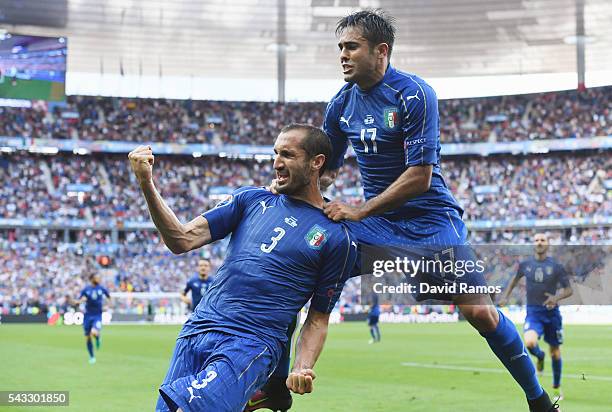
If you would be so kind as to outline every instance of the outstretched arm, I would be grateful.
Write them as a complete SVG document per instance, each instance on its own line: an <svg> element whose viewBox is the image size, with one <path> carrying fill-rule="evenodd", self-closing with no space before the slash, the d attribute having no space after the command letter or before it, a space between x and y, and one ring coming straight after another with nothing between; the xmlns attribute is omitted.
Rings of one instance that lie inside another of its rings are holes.
<svg viewBox="0 0 612 412"><path fill-rule="evenodd" d="M328 328L329 314L323 313L315 310L311 307L304 325L301 330L297 341L296 356L292 370L287 379L286 384L289 389L295 393L301 394L313 392L313 381L316 377L313 368L323 348L327 333Z"/></svg>
<svg viewBox="0 0 612 412"><path fill-rule="evenodd" d="M140 146L128 154L131 166L138 180L142 192L145 198L151 217L165 244L175 254L185 253L211 242L212 238L207 220L203 216L199 216L186 224L182 224L164 200L153 183L152 174L152 169L154 162L154 156L150 146Z"/></svg>
<svg viewBox="0 0 612 412"><path fill-rule="evenodd" d="M180 297L180 300L187 305L191 305L191 300L188 298L186 293L184 292L182 292L179 297Z"/></svg>
<svg viewBox="0 0 612 412"><path fill-rule="evenodd" d="M500 306L504 306L507 304L509 297L512 292L512 291L516 286L520 280L520 276L516 275L517 276L514 276L508 287L500 300L499 299L498 305Z"/></svg>

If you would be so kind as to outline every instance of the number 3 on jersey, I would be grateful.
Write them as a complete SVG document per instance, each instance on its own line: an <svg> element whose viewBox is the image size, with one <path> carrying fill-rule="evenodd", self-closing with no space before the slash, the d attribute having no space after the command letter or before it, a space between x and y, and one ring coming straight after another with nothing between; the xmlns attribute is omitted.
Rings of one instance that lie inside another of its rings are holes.
<svg viewBox="0 0 612 412"><path fill-rule="evenodd" d="M262 243L260 247L261 251L265 253L270 253L276 246L278 242L282 239L285 234L286 233L284 229L280 227L273 228L275 233L279 233L277 235L272 237L271 240L271 244L269 245L264 244L266 243Z"/></svg>
<svg viewBox="0 0 612 412"><path fill-rule="evenodd" d="M372 145L372 153L377 153L377 148L376 137L377 129L375 128L369 128L365 129L361 129L361 133L360 138L364 145L364 151L365 153L369 153L369 144L368 140L370 140ZM370 135L366 137L366 133Z"/></svg>

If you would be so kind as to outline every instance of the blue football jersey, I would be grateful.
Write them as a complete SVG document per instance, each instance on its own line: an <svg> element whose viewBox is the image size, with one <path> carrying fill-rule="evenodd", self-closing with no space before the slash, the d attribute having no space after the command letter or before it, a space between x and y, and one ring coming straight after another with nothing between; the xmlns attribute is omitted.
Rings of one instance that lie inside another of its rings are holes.
<svg viewBox="0 0 612 412"><path fill-rule="evenodd" d="M213 241L231 235L224 263L217 272L211 286L184 326L179 336L183 337L211 330L247 337L257 336L275 351L287 341L286 330L299 310L312 298L311 305L315 310L325 313L331 312L355 263L358 248L346 226L329 220L321 210L305 202L283 195L276 195L262 188L246 187L234 191L231 197L203 215L208 221Z"/></svg>
<svg viewBox="0 0 612 412"><path fill-rule="evenodd" d="M94 285L88 285L80 292L79 298L86 297L85 315L102 315L103 296L110 297L109 293L107 289L100 285L92 286Z"/></svg>
<svg viewBox="0 0 612 412"><path fill-rule="evenodd" d="M432 210L451 207L463 213L462 209L450 192L443 178L440 163L440 145L438 103L434 90L423 80L417 76L399 71L389 65L383 79L368 91L361 90L356 83L347 83L332 99L327 106L323 128L333 144L333 153L329 166L330 170L341 167L350 141L356 155L366 199L377 196L390 186L408 167L422 165L433 165L432 181L428 191L406 202L403 206L385 214L388 218L401 219L422 215Z"/></svg>
<svg viewBox="0 0 612 412"><path fill-rule="evenodd" d="M185 294L191 291L192 297L191 301L192 311L198 305L203 296L206 292L212 283L212 280L210 276L205 280L200 279L199 275L196 274L188 280L184 292Z"/></svg>
<svg viewBox="0 0 612 412"><path fill-rule="evenodd" d="M564 288L569 286L569 282L567 274L563 266L550 257L543 260L538 260L533 257L520 263L517 272L517 277L526 277L527 303L528 306L542 306L544 302L548 297L546 294L555 295L560 286Z"/></svg>

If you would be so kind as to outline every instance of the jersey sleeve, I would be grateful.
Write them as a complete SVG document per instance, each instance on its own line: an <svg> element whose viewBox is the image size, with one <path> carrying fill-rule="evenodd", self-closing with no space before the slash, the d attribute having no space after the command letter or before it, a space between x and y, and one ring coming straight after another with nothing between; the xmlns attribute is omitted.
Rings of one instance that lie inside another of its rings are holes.
<svg viewBox="0 0 612 412"><path fill-rule="evenodd" d="M81 298L86 296L85 291L86 293L86 289L82 289L79 295L79 299L81 299Z"/></svg>
<svg viewBox="0 0 612 412"><path fill-rule="evenodd" d="M189 280L188 280L184 289L183 293L186 294L192 289L191 285L191 281Z"/></svg>
<svg viewBox="0 0 612 412"><path fill-rule="evenodd" d="M110 294L107 288L102 287L102 290L104 294L107 298L110 298Z"/></svg>
<svg viewBox="0 0 612 412"><path fill-rule="evenodd" d="M242 218L250 197L251 192L264 190L263 189L254 187L242 187L234 191L226 199L222 201L213 208L202 215L208 222L211 235L213 241L221 239L233 232Z"/></svg>
<svg viewBox="0 0 612 412"><path fill-rule="evenodd" d="M340 105L335 98L327 105L324 118L323 129L332 144L332 155L326 167L329 170L335 170L341 167L344 162L344 157L348 148L348 137L340 130L339 118L340 114L339 111Z"/></svg>
<svg viewBox="0 0 612 412"><path fill-rule="evenodd" d="M522 261L521 264L520 262L517 269L516 276L518 278L520 278L524 276L524 265Z"/></svg>
<svg viewBox="0 0 612 412"><path fill-rule="evenodd" d="M347 278L348 279L357 259L357 244L352 238L347 229L343 227L343 231L345 235L342 240L336 243L334 247L330 249L326 256L320 276L311 301L311 307L320 312L330 314L339 298Z"/></svg>
<svg viewBox="0 0 612 412"><path fill-rule="evenodd" d="M437 96L432 88L426 84L421 85L417 82L416 97L407 101L404 95L402 128L404 141L405 164L407 167L423 165L433 165L438 163L438 156L437 152L439 143L439 117Z"/></svg>

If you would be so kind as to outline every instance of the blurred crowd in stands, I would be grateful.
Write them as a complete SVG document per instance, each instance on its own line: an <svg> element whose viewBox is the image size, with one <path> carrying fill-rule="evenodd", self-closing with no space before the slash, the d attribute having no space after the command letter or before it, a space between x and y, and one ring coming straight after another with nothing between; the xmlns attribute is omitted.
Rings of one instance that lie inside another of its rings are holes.
<svg viewBox="0 0 612 412"><path fill-rule="evenodd" d="M131 222L150 223L150 217L125 155L38 155L20 152L0 155L0 219L44 219L60 226L78 221L90 226L86 229L0 229L0 314L69 311L92 270L102 274L102 283L112 292L179 292L194 271L200 251L176 257L167 250L154 231L102 230L107 224L121 228ZM32 108L0 107L0 135L44 138L127 141L157 141L183 143L271 145L280 128L291 121L321 125L325 108L323 103L284 103L188 101L70 96L65 103L35 103ZM447 183L465 211L466 221L503 221L509 223L527 219L611 217L612 159L607 152L584 152L565 154L446 158L441 166ZM446 100L439 103L442 142L489 142L605 136L612 135L612 86L587 90L488 98ZM272 162L211 157L157 156L154 172L157 185L170 206L184 222L211 208L235 188L248 185L268 185L273 177ZM611 244L612 227L573 228L549 230L552 244ZM349 159L327 196L354 204L362 202L363 192L355 159ZM472 244L529 244L534 234L533 230L489 230L470 232ZM359 312L364 308L360 299L360 281L356 278L348 282L338 305L345 314ZM203 254L211 259L214 269L222 265L227 240L205 247ZM508 276L515 262L503 261L495 276ZM515 297L523 296L518 288Z"/></svg>
<svg viewBox="0 0 612 412"><path fill-rule="evenodd" d="M226 144L271 145L282 125L294 122L322 125L325 103L232 102L69 96L65 103L36 104L31 108L0 108L0 135L66 139L126 141L151 141L185 143L207 143L219 146ZM605 136L612 135L612 87L588 88L585 92L569 91L526 95L444 100L439 101L441 135L442 142L462 142L507 141Z"/></svg>
<svg viewBox="0 0 612 412"><path fill-rule="evenodd" d="M108 253L102 246L111 242L109 236L95 231L82 231L73 243L62 243L59 232L44 230L0 230L0 314L15 313L33 313L69 310L72 299L77 299L80 291L88 282L88 275L94 271L101 274L103 284L112 292L180 292L188 278L196 273L197 260L202 256L210 258L214 271L222 264L227 244L227 239L208 246L201 250L178 256L171 254L165 247L155 232L142 231L130 232L121 240L122 246L109 255L108 262L99 257ZM548 231L550 242L554 245L582 245L606 244L609 251L612 228L574 228ZM513 245L530 245L536 230L515 231L471 232L471 240L478 252L497 257L486 244ZM506 285L516 270L517 256L507 256L503 259L488 260L493 267L487 278L496 285ZM340 299L339 307L343 313L359 313L364 306L361 298L359 278L353 278L347 284ZM593 258L575 259L565 253L566 249L552 247L551 253L561 256L572 273L580 275L586 272L575 266L582 262L595 262ZM516 302L524 302L524 290L519 287L513 295ZM126 301L116 300L115 305L125 306ZM530 248L520 250L528 254Z"/></svg>
<svg viewBox="0 0 612 412"><path fill-rule="evenodd" d="M450 158L443 163L443 174L454 195L465 210L465 220L514 221L524 219L577 218L612 215L612 203L607 186L612 178L612 158L606 153L565 155L509 156L485 158ZM100 224L111 223L110 219L121 221L150 222L150 216L125 156L39 156L18 154L0 156L0 218L60 219L83 219ZM155 178L162 193L169 205L182 220L189 220L211 207L237 187L251 185L260 186L269 184L273 177L272 162L208 157L195 159L190 157L156 157ZM354 203L361 202L362 194L358 169L354 161L349 159L328 196Z"/></svg>

